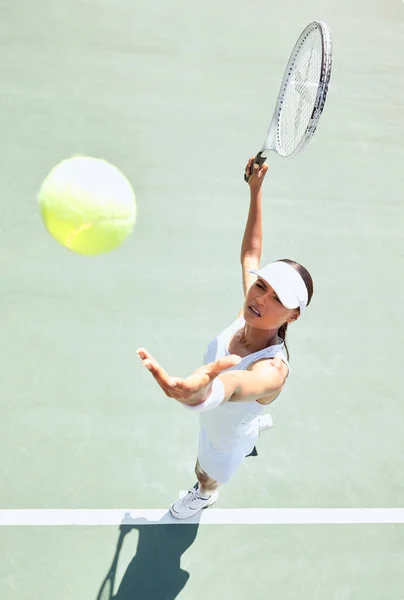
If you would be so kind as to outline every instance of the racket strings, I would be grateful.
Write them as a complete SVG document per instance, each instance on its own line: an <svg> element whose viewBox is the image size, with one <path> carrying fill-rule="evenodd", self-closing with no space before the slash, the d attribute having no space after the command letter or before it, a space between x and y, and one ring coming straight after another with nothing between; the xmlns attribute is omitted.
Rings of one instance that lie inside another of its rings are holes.
<svg viewBox="0 0 404 600"><path fill-rule="evenodd" d="M317 31L312 31L305 39L299 48L292 63L289 78L285 85L283 101L278 120L277 137L278 152L286 157L294 152L304 137L311 120L316 103L322 72L322 45L320 36Z"/></svg>

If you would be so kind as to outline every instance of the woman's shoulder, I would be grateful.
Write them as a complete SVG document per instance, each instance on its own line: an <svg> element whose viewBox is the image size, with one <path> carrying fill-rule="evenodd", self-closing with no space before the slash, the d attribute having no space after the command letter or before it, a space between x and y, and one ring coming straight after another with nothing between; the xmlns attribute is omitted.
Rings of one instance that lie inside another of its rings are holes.
<svg viewBox="0 0 404 600"><path fill-rule="evenodd" d="M269 346L265 348L251 356L252 360L248 366L248 370L252 370L256 365L261 364L266 364L271 361L276 357L279 357L285 367L288 374L290 373L290 367L285 348L283 341L278 337L279 342L278 344Z"/></svg>

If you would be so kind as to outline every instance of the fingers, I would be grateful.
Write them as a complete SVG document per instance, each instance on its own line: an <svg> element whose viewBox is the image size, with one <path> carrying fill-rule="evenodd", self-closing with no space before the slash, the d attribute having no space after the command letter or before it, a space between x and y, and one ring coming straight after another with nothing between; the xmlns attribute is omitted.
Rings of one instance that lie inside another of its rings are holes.
<svg viewBox="0 0 404 600"><path fill-rule="evenodd" d="M250 177L251 173L251 169L254 159L255 158L250 158L245 168L245 173L247 177Z"/></svg>
<svg viewBox="0 0 404 600"><path fill-rule="evenodd" d="M142 359L152 358L151 354L144 348L138 348L137 351L136 351L139 358Z"/></svg>
<svg viewBox="0 0 404 600"><path fill-rule="evenodd" d="M245 173L248 179L252 176L256 176L260 179L264 178L268 170L268 165L265 163L260 166L258 163L254 163L255 157L251 157L248 162L245 168Z"/></svg>
<svg viewBox="0 0 404 600"><path fill-rule="evenodd" d="M147 350L143 348L138 348L137 353L138 357L142 360L142 365L148 369L148 370L153 371L154 368L155 370L156 365L159 366L157 362L154 358Z"/></svg>
<svg viewBox="0 0 404 600"><path fill-rule="evenodd" d="M258 176L258 178L263 179L265 176L268 170L268 165L265 163L264 162L261 166L256 163L253 166L253 174Z"/></svg>
<svg viewBox="0 0 404 600"><path fill-rule="evenodd" d="M262 177L265 177L266 173L267 173L268 169L269 168L267 163L265 163L261 166L260 171L260 173Z"/></svg>
<svg viewBox="0 0 404 600"><path fill-rule="evenodd" d="M137 353L142 362L142 365L150 371L153 376L163 389L166 391L165 388L173 388L176 384L176 380L168 375L168 373L161 366L156 360L147 350L143 348L138 348Z"/></svg>
<svg viewBox="0 0 404 600"><path fill-rule="evenodd" d="M248 162L245 168L245 173L247 178L248 178L252 175L253 169L253 165L255 157L251 157L248 161Z"/></svg>

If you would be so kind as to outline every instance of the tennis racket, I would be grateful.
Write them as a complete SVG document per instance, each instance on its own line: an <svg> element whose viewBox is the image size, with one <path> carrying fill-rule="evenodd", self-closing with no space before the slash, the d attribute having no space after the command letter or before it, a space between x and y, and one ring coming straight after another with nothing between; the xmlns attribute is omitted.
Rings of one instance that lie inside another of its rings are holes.
<svg viewBox="0 0 404 600"><path fill-rule="evenodd" d="M111 566L101 586L97 596L97 600L113 600L115 579L119 556L121 551L125 535L130 529L129 527L120 525L120 532L115 553Z"/></svg>
<svg viewBox="0 0 404 600"><path fill-rule="evenodd" d="M284 74L272 120L262 147L253 161L261 166L266 160L270 151L274 151L283 157L291 158L297 155L307 144L313 136L315 132L326 101L332 66L332 41L330 29L324 22L314 21L304 29L296 43L290 57ZM243 178L248 181L246 173Z"/></svg>

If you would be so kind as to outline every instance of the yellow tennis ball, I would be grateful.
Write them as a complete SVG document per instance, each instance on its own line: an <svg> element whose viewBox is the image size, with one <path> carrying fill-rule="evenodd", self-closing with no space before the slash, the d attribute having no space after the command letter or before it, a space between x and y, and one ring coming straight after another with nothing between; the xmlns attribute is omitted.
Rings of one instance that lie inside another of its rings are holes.
<svg viewBox="0 0 404 600"><path fill-rule="evenodd" d="M119 169L104 160L85 156L74 156L56 165L49 173L42 184L38 194L38 201L44 223L50 234L61 244L77 253L85 255L94 255L107 252L119 246L133 230L136 220L136 202L133 188L128 180Z"/></svg>

